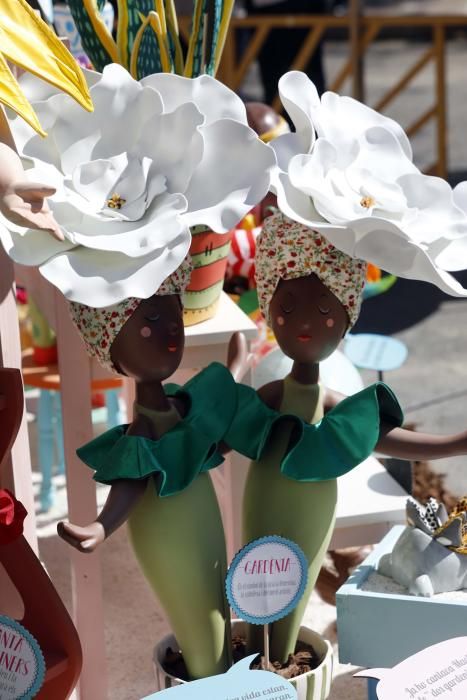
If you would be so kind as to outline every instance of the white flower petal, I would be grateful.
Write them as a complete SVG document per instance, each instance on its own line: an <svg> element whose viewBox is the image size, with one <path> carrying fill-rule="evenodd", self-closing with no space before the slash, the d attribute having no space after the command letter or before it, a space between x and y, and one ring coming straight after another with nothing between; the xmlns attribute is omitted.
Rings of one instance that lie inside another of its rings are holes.
<svg viewBox="0 0 467 700"><path fill-rule="evenodd" d="M291 159L295 156L303 153L299 136L295 133L286 133L272 140L269 145L273 148L276 156L278 167L274 169L277 173L277 170L286 172L289 166Z"/></svg>
<svg viewBox="0 0 467 700"><path fill-rule="evenodd" d="M433 284L446 293L451 295L460 297L467 296L467 290L446 271L438 267L426 251L411 241L407 235L390 222L374 218L367 218L352 222L352 230L345 231L322 229L323 235L335 246L352 257L370 260L376 265L397 276L415 280L422 280ZM321 231L321 226L316 228Z"/></svg>
<svg viewBox="0 0 467 700"><path fill-rule="evenodd" d="M448 241L440 239L428 246L428 253L430 257L439 268L446 271L460 271L465 269L467 257L467 235L457 239Z"/></svg>
<svg viewBox="0 0 467 700"><path fill-rule="evenodd" d="M318 93L314 84L304 73L297 71L292 71L285 74L279 81L279 94L284 107L291 118L302 147L301 153L309 153L313 145L315 138L315 131L313 125L312 117L320 108L320 101Z"/></svg>
<svg viewBox="0 0 467 700"><path fill-rule="evenodd" d="M71 179L74 190L94 206L97 210L101 208L110 191L115 189L116 182L121 178L122 174L128 166L128 158L126 153L122 153L110 159L97 159L90 162L85 162L79 165L73 170Z"/></svg>
<svg viewBox="0 0 467 700"><path fill-rule="evenodd" d="M68 212L67 236L75 243L90 249L123 253L131 257L140 257L147 254L152 249L159 249L170 245L171 241L179 236L185 225L182 221L181 215L186 211L187 203L185 198L182 194L174 195L164 193L153 200L146 212L144 218L137 222L120 220L111 220L101 221L75 210L75 226L70 225L71 218Z"/></svg>
<svg viewBox="0 0 467 700"><path fill-rule="evenodd" d="M456 205L451 188L448 183L440 178L418 174L404 176L398 180L407 198L407 205L417 210L417 219L411 223L410 228L411 236L416 242L431 243L439 239L457 238L461 236L467 236L467 219L463 211Z"/></svg>
<svg viewBox="0 0 467 700"><path fill-rule="evenodd" d="M111 64L104 69L101 80L92 87L90 92L94 103L94 113L83 113L75 102L66 96L61 96L60 117L54 126L53 137L61 154L62 172L70 172L83 161L114 156L118 152L131 151L141 137L143 126L150 118L163 112L162 101L159 94L150 88L143 89L122 66ZM51 98L50 103L51 109L53 101L57 98Z"/></svg>
<svg viewBox="0 0 467 700"><path fill-rule="evenodd" d="M275 163L275 156L273 150L259 139L253 130L233 120L224 119L200 128L204 142L203 157L185 193L188 201L188 211L184 219L191 225L203 224L218 232L224 232L235 226L268 192L270 181L270 172Z"/></svg>
<svg viewBox="0 0 467 700"><path fill-rule="evenodd" d="M419 174L419 170L405 154L398 140L392 132L381 126L375 126L364 131L358 140L358 150L352 163L352 167L370 170L377 178L391 182L407 174ZM344 146L338 142L333 142L337 151Z"/></svg>
<svg viewBox="0 0 467 700"><path fill-rule="evenodd" d="M69 240L59 241L53 237L48 232L41 230L23 229L17 226L15 231L13 225L0 216L0 240L6 252L16 263L31 266L37 266L42 264L54 256L60 253L71 250L75 246Z"/></svg>
<svg viewBox="0 0 467 700"><path fill-rule="evenodd" d="M141 157L146 156L153 160L152 176L160 172L166 178L168 190L172 192L185 192L195 169L201 160L203 152L203 138L198 128L203 122L203 116L195 104L187 102L168 114L161 115L149 121L144 129L135 150Z"/></svg>
<svg viewBox="0 0 467 700"><path fill-rule="evenodd" d="M453 200L457 207L458 207L467 215L467 181L464 181L457 184L453 191Z"/></svg>
<svg viewBox="0 0 467 700"><path fill-rule="evenodd" d="M70 300L96 307L108 306L119 302L131 296L145 298L152 296L166 278L180 266L187 254L191 239L189 230L186 226L179 236L171 242L170 246L156 250L141 258L132 258L120 253L105 251L100 253L81 246L66 254L56 256L40 268L42 275L59 289Z"/></svg>
<svg viewBox="0 0 467 700"><path fill-rule="evenodd" d="M140 82L143 87L148 86L158 91L162 96L164 104L164 112L172 112L183 104L193 102L204 116L204 124L208 125L221 119L235 119L247 125L246 109L243 102L234 92L218 81L207 75L202 75L194 79L182 77L174 74L158 73L143 78Z"/></svg>
<svg viewBox="0 0 467 700"><path fill-rule="evenodd" d="M351 136L363 132L372 127L382 127L391 132L397 139L406 157L412 161L412 149L407 136L400 125L393 120L379 113L367 106L348 96L341 96L331 92L325 92L321 99L321 108L315 112L316 126L319 136L323 136L334 142L338 139L345 139L346 135Z"/></svg>
<svg viewBox="0 0 467 700"><path fill-rule="evenodd" d="M322 217L318 214L311 198L298 189L293 187L288 177L282 172L277 179L275 187L279 209L288 217L305 225L314 226L309 222L318 222L324 225L330 226L327 222L323 222Z"/></svg>

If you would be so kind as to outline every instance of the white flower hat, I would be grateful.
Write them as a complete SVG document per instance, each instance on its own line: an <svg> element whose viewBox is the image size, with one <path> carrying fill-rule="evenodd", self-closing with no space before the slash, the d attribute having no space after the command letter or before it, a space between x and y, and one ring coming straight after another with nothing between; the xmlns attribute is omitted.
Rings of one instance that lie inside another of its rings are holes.
<svg viewBox="0 0 467 700"><path fill-rule="evenodd" d="M449 272L467 268L467 183L462 183L453 190L444 179L423 175L413 163L410 142L399 124L351 98L327 92L320 99L315 87L305 74L293 71L284 75L278 84L282 102L294 123L297 131L279 137L270 143L276 153L278 164L273 174L273 188L277 195L279 208L288 217L321 233L333 245L350 256L366 260L397 276L431 282L447 293L456 296L466 296L467 292Z"/></svg>
<svg viewBox="0 0 467 700"><path fill-rule="evenodd" d="M43 140L19 119L12 120L12 131L21 156L32 164L31 177L55 187L57 191L48 201L53 214L63 231L66 240L58 242L45 232L19 228L4 220L0 224L0 238L8 254L20 264L39 266L41 273L70 300L95 307L115 304L129 297L149 298L184 259L191 243L190 226L205 224L220 233L228 231L269 191L271 169L275 162L274 152L248 127L244 105L234 93L208 74L192 79L172 74L154 74L136 82L122 66L111 64L100 74L87 71L86 75L95 108L93 114L83 114L72 99L47 87L38 87L33 76L27 76L23 88L37 98L32 102L49 136Z"/></svg>

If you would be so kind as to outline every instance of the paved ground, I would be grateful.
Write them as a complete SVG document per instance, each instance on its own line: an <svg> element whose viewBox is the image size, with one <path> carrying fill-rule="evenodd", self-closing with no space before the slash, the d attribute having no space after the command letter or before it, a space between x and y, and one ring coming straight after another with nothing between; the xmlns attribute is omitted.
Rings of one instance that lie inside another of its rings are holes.
<svg viewBox="0 0 467 700"><path fill-rule="evenodd" d="M387 295L365 303L357 330L389 333L403 340L409 347L409 356L405 366L387 377L399 396L409 418L416 421L421 429L442 432L467 428L467 364L463 353L467 338L467 301L451 300L425 285L400 281ZM154 607L151 595L137 569L122 529L103 550L105 606L112 700L136 700L152 690L150 663L153 644L167 626ZM448 54L449 98L449 147L450 169L455 179L460 171L467 171L467 143L464 132L467 108L467 40L459 39L450 44ZM416 57L424 46L398 41L376 44L369 55L367 84L370 104ZM55 512L42 519L41 551L46 564L65 600L70 603L70 584L64 544L53 536L55 518L64 512L63 496ZM403 98L398 101L390 113L405 124L410 121L416 108L430 104L431 78L428 68ZM351 679L349 669L340 667L330 700L362 700L366 697L364 681ZM467 459L440 461L439 470L448 472L449 486L460 495L467 491ZM333 635L333 609L315 601L307 616L321 630ZM429 127L414 143L415 159L421 167L432 160L432 134ZM326 48L326 66L329 77L336 71L345 51L345 44L328 44ZM443 13L453 8L467 10L467 2L442 0Z"/></svg>

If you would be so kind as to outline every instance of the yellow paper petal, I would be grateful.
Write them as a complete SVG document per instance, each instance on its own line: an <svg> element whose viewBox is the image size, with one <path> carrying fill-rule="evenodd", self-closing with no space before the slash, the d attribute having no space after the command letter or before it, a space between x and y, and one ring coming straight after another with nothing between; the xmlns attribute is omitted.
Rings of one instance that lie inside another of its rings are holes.
<svg viewBox="0 0 467 700"><path fill-rule="evenodd" d="M0 50L6 58L27 71L32 73L71 96L88 111L93 111L92 102L86 82L80 69L73 57L51 29L34 12L25 0L0 0Z"/></svg>
<svg viewBox="0 0 467 700"><path fill-rule="evenodd" d="M46 135L42 128L34 111L11 72L6 61L0 53L0 102L11 109L20 116L34 129L43 136Z"/></svg>

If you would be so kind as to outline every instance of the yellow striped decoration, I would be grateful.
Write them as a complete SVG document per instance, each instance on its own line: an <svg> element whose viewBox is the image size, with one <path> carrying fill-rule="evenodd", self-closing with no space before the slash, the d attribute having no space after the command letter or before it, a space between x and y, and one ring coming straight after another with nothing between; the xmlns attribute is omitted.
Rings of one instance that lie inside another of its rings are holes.
<svg viewBox="0 0 467 700"><path fill-rule="evenodd" d="M118 52L117 45L102 19L99 12L96 0L83 0L83 6L88 15L90 22L95 33L103 46L111 58L113 62L118 62Z"/></svg>
<svg viewBox="0 0 467 700"><path fill-rule="evenodd" d="M159 15L155 12L150 12L148 16L145 19L142 15L141 18L142 24L136 35L132 50L130 66L130 73L137 80L137 65L138 55L143 35L148 25L152 28L156 36L158 43L160 52L160 56L163 72L171 72L171 63L169 54L163 38L161 21Z"/></svg>
<svg viewBox="0 0 467 700"><path fill-rule="evenodd" d="M165 9L163 0L156 0L156 4L157 14L159 15L161 26L161 32L158 37L161 55L161 59L164 72L173 72L174 68L172 63L167 34L167 26Z"/></svg>
<svg viewBox="0 0 467 700"><path fill-rule="evenodd" d="M128 63L127 59L128 51L128 26L129 22L128 17L128 7L127 0L117 0L118 23L117 26L117 42L118 60L116 61L128 69ZM135 38L135 45L136 43L136 36Z"/></svg>
<svg viewBox="0 0 467 700"><path fill-rule="evenodd" d="M174 0L166 0L165 9L167 29L175 48L174 65L175 74L183 75L184 69L184 61L182 48L179 37L179 31L178 20L174 3Z"/></svg>
<svg viewBox="0 0 467 700"><path fill-rule="evenodd" d="M203 0L196 0L195 4L192 27L186 60L184 74L185 77L193 77L193 71L194 53L198 35L200 29L202 16Z"/></svg>
<svg viewBox="0 0 467 700"><path fill-rule="evenodd" d="M215 75L219 67L224 47L233 9L236 0L224 0L222 17L219 32L218 40L215 49L215 68L214 75Z"/></svg>

